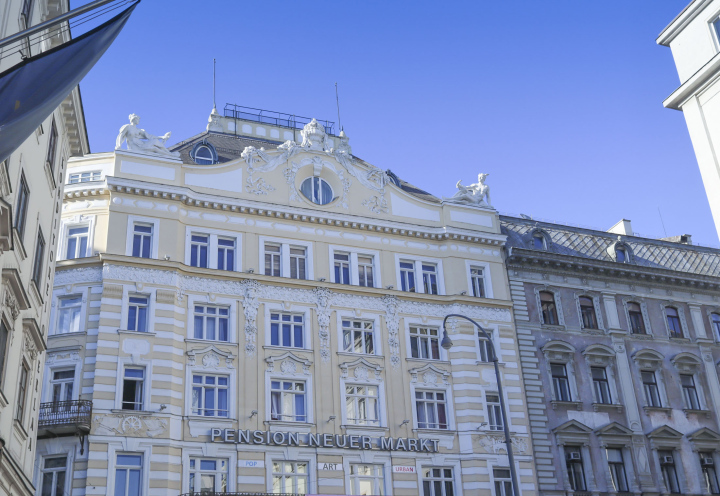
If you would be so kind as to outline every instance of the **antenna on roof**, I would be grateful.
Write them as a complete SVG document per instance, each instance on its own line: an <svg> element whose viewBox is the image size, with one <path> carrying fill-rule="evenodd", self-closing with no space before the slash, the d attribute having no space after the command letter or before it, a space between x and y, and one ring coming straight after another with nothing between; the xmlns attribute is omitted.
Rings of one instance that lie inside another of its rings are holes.
<svg viewBox="0 0 720 496"><path fill-rule="evenodd" d="M213 108L216 108L216 69L215 71L216 64L216 60L214 57L213 62Z"/></svg>
<svg viewBox="0 0 720 496"><path fill-rule="evenodd" d="M667 233L665 227L661 212L659 205L658 207L658 211L663 229L665 236L666 237L667 237Z"/></svg>
<svg viewBox="0 0 720 496"><path fill-rule="evenodd" d="M341 131L343 130L342 128L340 116L339 96L338 95L338 85L336 81L335 83L336 97L337 110L338 114L338 127L339 125Z"/></svg>

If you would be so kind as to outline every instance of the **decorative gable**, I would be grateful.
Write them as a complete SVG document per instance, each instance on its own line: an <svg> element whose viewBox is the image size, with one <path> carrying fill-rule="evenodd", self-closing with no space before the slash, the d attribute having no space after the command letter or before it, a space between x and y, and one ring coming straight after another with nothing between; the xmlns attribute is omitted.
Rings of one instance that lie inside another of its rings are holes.
<svg viewBox="0 0 720 496"><path fill-rule="evenodd" d="M572 361L576 350L571 344L562 341L555 340L547 342L542 348L542 351L548 361L553 361L567 363Z"/></svg>
<svg viewBox="0 0 720 496"><path fill-rule="evenodd" d="M411 382L417 385L436 386L448 385L449 381L450 373L443 369L439 368L432 364L428 364L422 367L410 369L409 372L411 375Z"/></svg>
<svg viewBox="0 0 720 496"><path fill-rule="evenodd" d="M660 369L664 360L664 356L660 353L654 350L645 349L647 350L640 350L633 355L633 359L641 370L652 370L654 371Z"/></svg>
<svg viewBox="0 0 720 496"><path fill-rule="evenodd" d="M690 434L688 434L687 437L691 444L693 451L715 451L720 450L720 434L708 428L702 428Z"/></svg>
<svg viewBox="0 0 720 496"><path fill-rule="evenodd" d="M683 435L676 430L666 425L657 428L648 434L646 435L651 441L651 449L660 449L668 447L675 449L679 449L680 447Z"/></svg>
<svg viewBox="0 0 720 496"><path fill-rule="evenodd" d="M363 358L359 358L356 361L340 363L341 375L342 379L348 380L348 379L365 382L378 382L382 381L382 373L383 367L372 363Z"/></svg>
<svg viewBox="0 0 720 496"><path fill-rule="evenodd" d="M599 437L603 446L618 446L631 447L632 443L632 438L633 432L629 428L622 425L617 422L613 422L595 430L595 434Z"/></svg>
<svg viewBox="0 0 720 496"><path fill-rule="evenodd" d="M687 373L694 374L698 372L702 369L702 363L699 357L690 353L684 352L676 355L671 359L671 363L675 366L678 371L682 373Z"/></svg>
<svg viewBox="0 0 720 496"><path fill-rule="evenodd" d="M223 362L226 369L233 369L233 361L236 357L230 352L221 350L212 345L211 345L202 349L194 349L187 352L189 366L198 367L202 367L208 369L218 369L223 368ZM199 358L200 360L200 364L196 363Z"/></svg>
<svg viewBox="0 0 720 496"><path fill-rule="evenodd" d="M279 373L279 374L292 376L301 374L310 376L310 367L313 363L310 361L299 357L290 352L283 354L284 355L269 357L266 359L267 367L267 371L271 373ZM276 362L278 365L278 369L276 369Z"/></svg>
<svg viewBox="0 0 720 496"><path fill-rule="evenodd" d="M555 428L553 431L556 437L558 444L577 444L586 445L589 443L592 432L592 429L578 421L574 420L570 420Z"/></svg>
<svg viewBox="0 0 720 496"><path fill-rule="evenodd" d="M582 353L589 365L606 367L611 364L615 357L615 351L608 346L600 344L594 344L586 347Z"/></svg>

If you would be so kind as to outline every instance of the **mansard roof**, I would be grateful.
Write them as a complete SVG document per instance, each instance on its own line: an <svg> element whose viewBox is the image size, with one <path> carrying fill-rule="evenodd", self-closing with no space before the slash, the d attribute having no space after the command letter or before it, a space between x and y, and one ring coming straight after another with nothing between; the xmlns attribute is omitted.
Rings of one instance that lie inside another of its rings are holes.
<svg viewBox="0 0 720 496"><path fill-rule="evenodd" d="M532 232L539 226L550 239L545 252L606 262L618 263L612 256L611 246L618 242L618 235L602 231L536 221L503 215L500 217L502 233L508 236L507 247L532 250ZM627 265L631 266L678 271L698 275L720 277L720 250L711 248L688 245L661 240L623 235L621 241L632 250L632 263Z"/></svg>

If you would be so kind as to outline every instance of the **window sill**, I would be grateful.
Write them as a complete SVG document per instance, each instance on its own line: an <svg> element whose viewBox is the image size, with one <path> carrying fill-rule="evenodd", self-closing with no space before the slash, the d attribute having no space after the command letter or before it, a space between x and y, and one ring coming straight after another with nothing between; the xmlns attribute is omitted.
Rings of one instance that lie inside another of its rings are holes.
<svg viewBox="0 0 720 496"><path fill-rule="evenodd" d="M445 434L449 436L454 436L456 432L448 426L448 429L444 429L436 428L438 429L424 428L416 428L418 427L412 429L412 432L417 434L436 435L441 434Z"/></svg>
<svg viewBox="0 0 720 496"><path fill-rule="evenodd" d="M311 353L314 351L313 350L305 348L300 348L290 347L271 345L265 345L261 348L268 350L286 351Z"/></svg>
<svg viewBox="0 0 720 496"><path fill-rule="evenodd" d="M8 403L8 401L5 396L2 390L0 388L0 408L2 408L7 407Z"/></svg>
<svg viewBox="0 0 720 496"><path fill-rule="evenodd" d="M683 343L689 343L692 341L688 338L682 337L677 337L669 336L669 340L672 342Z"/></svg>
<svg viewBox="0 0 720 496"><path fill-rule="evenodd" d="M604 335L606 334L605 330L601 329L591 328L581 328L581 332L588 335Z"/></svg>
<svg viewBox="0 0 720 496"><path fill-rule="evenodd" d="M651 334L643 333L645 334L637 333L628 333L628 337L633 338L631 339L648 340L652 340L653 336Z"/></svg>
<svg viewBox="0 0 720 496"><path fill-rule="evenodd" d="M383 433L387 433L389 431L389 427L379 426L366 425L348 424L344 424L340 426L342 430L350 433L367 434L365 433L374 435Z"/></svg>
<svg viewBox="0 0 720 496"><path fill-rule="evenodd" d="M111 413L118 414L122 414L136 416L150 416L156 414L160 412L155 412L143 410L134 410L114 409L110 409Z"/></svg>
<svg viewBox="0 0 720 496"><path fill-rule="evenodd" d="M235 422L238 420L236 418L217 416L209 416L193 415L189 415L184 418L193 421L201 421L216 422L220 421Z"/></svg>
<svg viewBox="0 0 720 496"><path fill-rule="evenodd" d="M710 418L712 413L708 410L694 409L683 409L683 411L688 419L690 415L695 415L699 416L704 414L706 418Z"/></svg>
<svg viewBox="0 0 720 496"><path fill-rule="evenodd" d="M552 400L551 403L552 407L554 410L560 407L564 407L568 409L574 408L579 411L582 410L583 403L578 401L562 401Z"/></svg>
<svg viewBox="0 0 720 496"><path fill-rule="evenodd" d="M652 412L659 412L664 413L669 417L671 417L672 412L672 408L662 407L645 406L644 405L643 410L648 414Z"/></svg>
<svg viewBox="0 0 720 496"><path fill-rule="evenodd" d="M616 409L618 413L622 413L625 406L618 404L595 403L592 404L594 412L603 411L610 411Z"/></svg>
<svg viewBox="0 0 720 496"><path fill-rule="evenodd" d="M439 359L421 358L407 357L406 360L408 362L427 363L439 363L444 364L449 366L451 361Z"/></svg>
<svg viewBox="0 0 720 496"><path fill-rule="evenodd" d="M137 331L121 329L117 329L118 334L126 334L139 335L152 336L156 336L156 332L144 331Z"/></svg>
<svg viewBox="0 0 720 496"><path fill-rule="evenodd" d="M56 334L52 334L48 336L48 341L65 337L76 337L85 336L87 335L87 331L80 331L78 332L73 332Z"/></svg>
<svg viewBox="0 0 720 496"><path fill-rule="evenodd" d="M290 430L299 432L304 433L310 433L312 429L316 427L316 424L309 422L299 422L275 420L267 420L262 423L267 426L269 431L283 431Z"/></svg>
<svg viewBox="0 0 720 496"><path fill-rule="evenodd" d="M385 355L377 354L372 354L358 353L352 352L340 351L336 353L338 356L351 357L359 357L376 358L383 359Z"/></svg>
<svg viewBox="0 0 720 496"><path fill-rule="evenodd" d="M224 345L233 346L237 346L238 344L236 342L228 341L211 340L192 338L185 338L185 343L194 343L201 344L208 343ZM135 331L128 331L131 332L140 334L139 332ZM144 334L146 333L141 333Z"/></svg>
<svg viewBox="0 0 720 496"><path fill-rule="evenodd" d="M13 419L13 424L14 428L18 433L20 436L23 443L26 439L27 441L28 436L27 432L22 424L19 420L15 419Z"/></svg>
<svg viewBox="0 0 720 496"><path fill-rule="evenodd" d="M549 330L566 331L567 329L565 325L553 324L543 324L545 323L541 324L542 327Z"/></svg>

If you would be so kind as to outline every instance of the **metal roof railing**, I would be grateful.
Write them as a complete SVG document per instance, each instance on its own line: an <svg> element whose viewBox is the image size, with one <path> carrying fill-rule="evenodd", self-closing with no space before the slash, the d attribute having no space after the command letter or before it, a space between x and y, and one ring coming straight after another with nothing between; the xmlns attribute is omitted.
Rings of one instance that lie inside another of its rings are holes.
<svg viewBox="0 0 720 496"><path fill-rule="evenodd" d="M292 129L301 129L313 119L311 118L278 112L230 104L226 104L224 108L224 117L269 124ZM322 125L327 133L331 135L335 135L335 122L331 121L316 119Z"/></svg>

